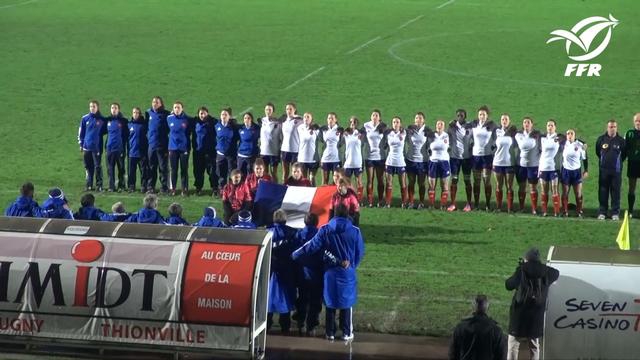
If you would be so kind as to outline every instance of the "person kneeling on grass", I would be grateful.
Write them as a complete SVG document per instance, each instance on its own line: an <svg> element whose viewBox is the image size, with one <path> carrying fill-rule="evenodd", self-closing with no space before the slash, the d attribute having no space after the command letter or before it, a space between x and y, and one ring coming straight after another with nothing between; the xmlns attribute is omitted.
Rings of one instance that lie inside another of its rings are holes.
<svg viewBox="0 0 640 360"><path fill-rule="evenodd" d="M127 222L140 223L167 224L163 218L160 213L156 210L158 203L158 197L153 194L149 194L144 197L143 202L144 207L140 209L137 213L132 214L126 221Z"/></svg>
<svg viewBox="0 0 640 360"><path fill-rule="evenodd" d="M352 321L352 306L357 302L357 278L356 269L359 265L364 255L364 242L359 228L354 226L348 216L348 208L343 204L339 204L335 210L335 217L327 224L321 227L317 234L300 248L293 252L292 257L295 260L305 255L309 255L322 250L325 252L324 295L326 307L326 339L334 340L336 331L335 318L336 309L340 309L340 323L342 330L342 340L349 341L354 339Z"/></svg>
<svg viewBox="0 0 640 360"><path fill-rule="evenodd" d="M127 220L131 215L130 213L126 212L123 202L116 202L111 206L112 213L103 213L100 219L101 221L116 222L123 222Z"/></svg>
<svg viewBox="0 0 640 360"><path fill-rule="evenodd" d="M168 208L168 209L169 216L166 221L168 225L190 225L190 223L183 218L182 215L183 210L181 205L177 203L172 203Z"/></svg>
<svg viewBox="0 0 640 360"><path fill-rule="evenodd" d="M94 220L98 221L104 213L103 211L99 209L94 206L95 202L95 198L93 194L84 194L81 199L81 206L78 211L74 216L76 220Z"/></svg>
<svg viewBox="0 0 640 360"><path fill-rule="evenodd" d="M294 309L296 300L295 273L293 270L296 266L291 257L291 255L296 246L296 230L286 225L287 220L287 216L284 210L278 208L273 215L273 226L267 229L272 233L271 273L269 283L269 290L267 328L269 330L273 324L273 314L278 312L280 328L283 334L288 334L291 326L291 319L290 312Z"/></svg>
<svg viewBox="0 0 640 360"><path fill-rule="evenodd" d="M205 207L203 215L198 222L194 223L193 226L208 227L227 227L220 219L216 217L217 215L216 211L214 207Z"/></svg>
<svg viewBox="0 0 640 360"><path fill-rule="evenodd" d="M48 218L52 218L74 220L73 214L69 206L66 198L63 192L60 188L54 188L49 191L49 198L43 203L42 210L42 217Z"/></svg>

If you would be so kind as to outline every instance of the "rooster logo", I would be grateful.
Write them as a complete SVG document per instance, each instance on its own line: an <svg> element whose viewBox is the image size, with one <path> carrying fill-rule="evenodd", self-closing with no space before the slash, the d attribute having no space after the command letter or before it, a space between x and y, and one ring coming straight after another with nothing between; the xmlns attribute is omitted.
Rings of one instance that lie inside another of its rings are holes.
<svg viewBox="0 0 640 360"><path fill-rule="evenodd" d="M607 47L611 38L612 29L618 25L619 21L610 14L608 18L597 16L590 17L582 20L572 27L570 31L562 30L553 30L550 34L555 36L547 40L547 44L559 40L566 40L565 46L568 57L577 62L588 61L600 55ZM601 44L591 51L589 51L593 41L598 34L605 29L609 30ZM585 53L584 55L574 56L570 56L569 51L572 44L579 46Z"/></svg>

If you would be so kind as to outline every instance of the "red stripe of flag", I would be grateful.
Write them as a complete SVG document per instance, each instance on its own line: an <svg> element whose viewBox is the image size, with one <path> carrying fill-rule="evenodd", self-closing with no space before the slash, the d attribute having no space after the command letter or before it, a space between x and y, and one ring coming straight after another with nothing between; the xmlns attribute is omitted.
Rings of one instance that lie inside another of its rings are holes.
<svg viewBox="0 0 640 360"><path fill-rule="evenodd" d="M327 185L325 186L321 186L317 188L312 201L311 205L310 212L318 215L319 221L318 225L319 227L329 222L329 212L331 199L336 191L336 187L332 185Z"/></svg>

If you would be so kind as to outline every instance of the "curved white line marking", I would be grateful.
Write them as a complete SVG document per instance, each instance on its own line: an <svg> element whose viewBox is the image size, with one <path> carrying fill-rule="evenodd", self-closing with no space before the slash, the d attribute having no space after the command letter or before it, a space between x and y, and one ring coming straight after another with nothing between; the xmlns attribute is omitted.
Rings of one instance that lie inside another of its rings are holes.
<svg viewBox="0 0 640 360"><path fill-rule="evenodd" d="M30 0L20 3L12 4L1 6L0 5L0 10L10 8L16 7L29 4L32 3L38 2L40 0Z"/></svg>

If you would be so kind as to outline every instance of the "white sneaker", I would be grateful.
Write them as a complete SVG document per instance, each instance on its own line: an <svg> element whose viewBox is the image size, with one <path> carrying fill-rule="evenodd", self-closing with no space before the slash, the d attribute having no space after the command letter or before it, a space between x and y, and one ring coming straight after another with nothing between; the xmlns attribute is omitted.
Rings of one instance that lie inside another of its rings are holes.
<svg viewBox="0 0 640 360"><path fill-rule="evenodd" d="M598 215L597 219L600 220L605 220L606 218L607 217L603 214L599 214L601 215Z"/></svg>
<svg viewBox="0 0 640 360"><path fill-rule="evenodd" d="M353 333L349 335L344 335L340 338L344 341L352 341L354 339L354 335Z"/></svg>
<svg viewBox="0 0 640 360"><path fill-rule="evenodd" d="M619 221L619 215L612 215L612 220L615 221Z"/></svg>
<svg viewBox="0 0 640 360"><path fill-rule="evenodd" d="M335 337L332 335L326 335L325 338L330 341L334 341Z"/></svg>

